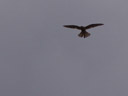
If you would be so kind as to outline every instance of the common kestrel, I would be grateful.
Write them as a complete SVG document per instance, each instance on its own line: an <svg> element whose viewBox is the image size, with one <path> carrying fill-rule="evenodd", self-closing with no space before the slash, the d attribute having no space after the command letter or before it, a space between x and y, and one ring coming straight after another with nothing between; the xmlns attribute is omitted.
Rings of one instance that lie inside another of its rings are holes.
<svg viewBox="0 0 128 96"><path fill-rule="evenodd" d="M76 29L81 30L81 32L77 35L80 37L84 37L85 38L91 35L91 34L86 31L88 29L99 26L103 25L105 24L99 23L95 24L91 24L87 26L84 27L84 26L70 25L64 25L64 27Z"/></svg>

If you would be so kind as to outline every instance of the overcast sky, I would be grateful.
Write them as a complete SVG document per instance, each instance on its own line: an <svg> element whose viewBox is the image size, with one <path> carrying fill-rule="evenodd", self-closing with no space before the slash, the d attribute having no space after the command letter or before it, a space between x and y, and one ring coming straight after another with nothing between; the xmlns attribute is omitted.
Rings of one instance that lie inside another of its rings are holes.
<svg viewBox="0 0 128 96"><path fill-rule="evenodd" d="M128 0L0 0L0 96L128 96ZM81 25L85 26L94 23L104 23L104 26L102 26L87 30L91 33L91 36L84 39L77 36L81 31L64 28L63 25L70 24Z"/></svg>

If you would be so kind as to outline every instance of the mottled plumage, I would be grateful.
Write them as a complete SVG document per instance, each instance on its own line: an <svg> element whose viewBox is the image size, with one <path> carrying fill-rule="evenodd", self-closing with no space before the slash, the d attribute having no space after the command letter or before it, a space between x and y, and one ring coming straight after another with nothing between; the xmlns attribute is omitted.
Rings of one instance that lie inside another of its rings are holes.
<svg viewBox="0 0 128 96"><path fill-rule="evenodd" d="M70 25L64 25L64 27L69 28L71 28L81 30L81 33L78 34L79 37L84 37L85 38L89 36L90 36L90 32L89 34L86 30L92 28L103 25L105 24L99 23L95 24L91 24L87 26L84 27L84 26Z"/></svg>

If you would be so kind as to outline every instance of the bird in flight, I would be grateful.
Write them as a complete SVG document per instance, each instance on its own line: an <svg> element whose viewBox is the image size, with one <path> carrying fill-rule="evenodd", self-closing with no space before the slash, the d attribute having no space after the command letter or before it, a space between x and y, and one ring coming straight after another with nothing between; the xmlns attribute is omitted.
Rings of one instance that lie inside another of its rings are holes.
<svg viewBox="0 0 128 96"><path fill-rule="evenodd" d="M84 37L85 38L91 35L91 34L86 31L88 29L99 26L103 25L105 25L101 23L97 23L95 24L91 24L86 26L82 26L72 25L63 25L65 26L63 27L70 28L81 30L81 32L77 35L80 37Z"/></svg>

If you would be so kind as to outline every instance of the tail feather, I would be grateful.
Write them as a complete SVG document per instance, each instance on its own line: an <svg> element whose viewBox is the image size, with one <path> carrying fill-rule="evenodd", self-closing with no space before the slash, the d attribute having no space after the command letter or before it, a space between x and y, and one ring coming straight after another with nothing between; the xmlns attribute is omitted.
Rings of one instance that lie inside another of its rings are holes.
<svg viewBox="0 0 128 96"><path fill-rule="evenodd" d="M78 34L79 37L83 37L84 33L80 32L82 33Z"/></svg>
<svg viewBox="0 0 128 96"><path fill-rule="evenodd" d="M89 34L91 33L85 32L81 32L81 33L77 35L80 37L84 37L85 38L91 35Z"/></svg>

